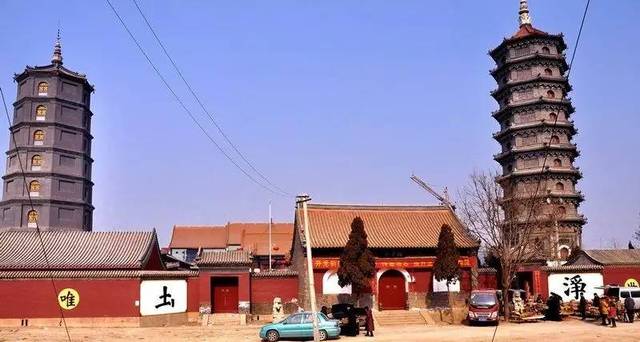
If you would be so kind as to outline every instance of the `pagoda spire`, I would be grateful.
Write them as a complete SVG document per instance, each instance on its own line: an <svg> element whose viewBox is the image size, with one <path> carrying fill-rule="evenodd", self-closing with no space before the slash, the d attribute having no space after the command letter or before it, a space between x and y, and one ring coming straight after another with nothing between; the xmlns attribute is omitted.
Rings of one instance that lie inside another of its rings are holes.
<svg viewBox="0 0 640 342"><path fill-rule="evenodd" d="M526 0L520 0L519 15L519 25L521 26L528 25L532 25L531 18L529 15L528 1Z"/></svg>
<svg viewBox="0 0 640 342"><path fill-rule="evenodd" d="M55 65L61 65L63 64L63 60L61 47L60 30L58 28L56 41L54 46L54 50L51 62Z"/></svg>

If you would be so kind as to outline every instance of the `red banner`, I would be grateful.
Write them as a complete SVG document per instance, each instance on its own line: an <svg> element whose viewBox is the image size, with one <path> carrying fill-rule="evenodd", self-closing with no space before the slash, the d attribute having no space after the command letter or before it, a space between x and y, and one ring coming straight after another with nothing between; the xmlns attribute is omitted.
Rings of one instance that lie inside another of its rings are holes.
<svg viewBox="0 0 640 342"><path fill-rule="evenodd" d="M432 268L436 258L434 257L410 257L406 258L376 258L375 263L376 269L399 268ZM313 267L316 269L337 269L339 266L339 258L313 258ZM471 267L471 261L469 257L464 256L459 258L459 266L465 268Z"/></svg>

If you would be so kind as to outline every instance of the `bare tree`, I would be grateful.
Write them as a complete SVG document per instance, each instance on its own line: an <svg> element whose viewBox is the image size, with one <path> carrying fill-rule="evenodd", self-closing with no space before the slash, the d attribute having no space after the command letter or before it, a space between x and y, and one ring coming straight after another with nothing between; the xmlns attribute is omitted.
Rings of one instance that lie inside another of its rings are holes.
<svg viewBox="0 0 640 342"><path fill-rule="evenodd" d="M635 240L639 242L640 242L640 224L639 224L636 231L635 230L634 236ZM640 213L639 216L640 218Z"/></svg>
<svg viewBox="0 0 640 342"><path fill-rule="evenodd" d="M523 196L516 196L517 192L513 190L514 184L510 184L508 180L499 179L497 172L476 171L470 176L469 183L463 187L459 194L459 213L469 232L481 242L482 252L486 255L490 255L498 261L500 277L500 285L505 302L505 316L508 321L510 314L509 305L506 304L508 298L508 291L520 265L539 255L539 251L543 250L542 242L544 239L537 240L536 237L543 234L549 226L549 222L553 222L553 214L543 214L542 209L545 203L544 197L536 195L541 193L545 187L539 185L544 181L538 181L532 192Z"/></svg>

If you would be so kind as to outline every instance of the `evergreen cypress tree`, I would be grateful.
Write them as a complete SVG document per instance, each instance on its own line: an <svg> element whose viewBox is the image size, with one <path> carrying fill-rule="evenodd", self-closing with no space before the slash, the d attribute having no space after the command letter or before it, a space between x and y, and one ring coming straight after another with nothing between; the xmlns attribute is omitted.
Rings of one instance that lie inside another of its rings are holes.
<svg viewBox="0 0 640 342"><path fill-rule="evenodd" d="M449 292L449 286L456 281L459 275L459 266L458 261L459 257L459 253L455 245L454 236L452 232L451 227L446 224L444 224L441 229L438 241L437 252L437 256L433 270L436 280L440 281L447 280L447 289Z"/></svg>
<svg viewBox="0 0 640 342"><path fill-rule="evenodd" d="M360 217L356 217L352 222L348 241L342 252L340 259L340 265L338 271L338 284L342 287L351 285L352 291L352 296L355 302L360 298L361 294L370 291L370 282L373 278L375 274L375 260L373 254L368 248L367 235L364 228L364 222Z"/></svg>

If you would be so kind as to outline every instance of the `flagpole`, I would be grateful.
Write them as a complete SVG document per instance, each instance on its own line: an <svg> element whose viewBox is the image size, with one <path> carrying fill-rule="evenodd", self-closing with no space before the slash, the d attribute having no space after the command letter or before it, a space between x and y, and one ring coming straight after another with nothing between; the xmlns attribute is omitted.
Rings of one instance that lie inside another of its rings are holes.
<svg viewBox="0 0 640 342"><path fill-rule="evenodd" d="M273 247L272 242L272 210L271 201L269 201L269 221L268 225L269 229L269 271L273 270L272 269L272 251Z"/></svg>

